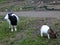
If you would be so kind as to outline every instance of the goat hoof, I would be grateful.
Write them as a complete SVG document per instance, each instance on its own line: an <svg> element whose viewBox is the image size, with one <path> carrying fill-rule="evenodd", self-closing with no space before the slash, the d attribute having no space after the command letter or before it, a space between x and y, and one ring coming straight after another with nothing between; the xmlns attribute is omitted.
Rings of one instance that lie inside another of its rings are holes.
<svg viewBox="0 0 60 45"><path fill-rule="evenodd" d="M10 31L13 32L13 30Z"/></svg>
<svg viewBox="0 0 60 45"><path fill-rule="evenodd" d="M14 30L17 31L17 29Z"/></svg>

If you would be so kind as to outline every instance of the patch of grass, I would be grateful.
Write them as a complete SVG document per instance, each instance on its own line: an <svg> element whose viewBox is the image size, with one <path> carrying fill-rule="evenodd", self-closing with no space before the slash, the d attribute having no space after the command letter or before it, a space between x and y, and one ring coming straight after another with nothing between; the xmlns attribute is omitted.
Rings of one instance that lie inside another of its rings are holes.
<svg viewBox="0 0 60 45"><path fill-rule="evenodd" d="M2 12L7 10L5 9L16 11L28 11L33 10L33 7L25 7L18 5L20 6L18 6L10 5L12 6L8 6L0 8L0 12L1 10Z"/></svg>
<svg viewBox="0 0 60 45"><path fill-rule="evenodd" d="M0 3L4 1L5 0L0 0Z"/></svg>
<svg viewBox="0 0 60 45"><path fill-rule="evenodd" d="M60 45L60 39L59 41L60 33L59 32L60 28L58 28L60 25L59 21L60 22L58 19L52 18L46 18L48 19L40 18L32 18L24 17L20 17L19 16L20 20L17 26L17 31L15 32L16 31L12 32L11 33L11 29L10 31L8 27L9 26L7 22L4 20L4 16L0 16L0 21L1 19L0 24L0 44L7 45ZM41 24L42 26L45 22L43 21L46 21L54 30L58 32L59 35L57 39L48 39L44 37L41 37L40 34L40 30ZM56 22L56 23L55 24L55 22ZM59 30L58 31L58 29L59 29Z"/></svg>

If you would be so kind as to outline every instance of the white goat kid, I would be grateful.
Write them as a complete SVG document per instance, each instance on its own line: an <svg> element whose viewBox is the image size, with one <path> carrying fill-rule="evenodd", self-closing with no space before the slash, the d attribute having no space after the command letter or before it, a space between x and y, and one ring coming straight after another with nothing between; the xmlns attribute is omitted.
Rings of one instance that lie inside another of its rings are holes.
<svg viewBox="0 0 60 45"><path fill-rule="evenodd" d="M57 37L56 32L52 30L49 26L45 25L43 25L40 30L41 34L42 37L44 35L42 34L47 34L48 38L49 39L50 39L50 35L55 38Z"/></svg>
<svg viewBox="0 0 60 45"><path fill-rule="evenodd" d="M5 21L6 19L9 24L9 28L11 28L12 33L14 29L16 32L17 28L16 30L17 23L19 20L18 16L16 14L12 13L7 13L9 14L6 14L5 18L4 16Z"/></svg>

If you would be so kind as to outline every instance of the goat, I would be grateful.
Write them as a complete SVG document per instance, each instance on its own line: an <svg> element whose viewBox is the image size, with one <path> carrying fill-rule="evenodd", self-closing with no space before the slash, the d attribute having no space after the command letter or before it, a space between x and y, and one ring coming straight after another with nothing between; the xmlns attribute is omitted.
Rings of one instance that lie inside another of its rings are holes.
<svg viewBox="0 0 60 45"><path fill-rule="evenodd" d="M48 25L43 25L40 30L41 36L42 37L44 33L47 34L48 38L49 39L50 39L50 35L51 36L55 38L57 37L56 32L51 29Z"/></svg>
<svg viewBox="0 0 60 45"><path fill-rule="evenodd" d="M9 28L11 29L12 33L14 29L16 32L17 28L16 30L17 23L19 20L18 16L16 14L12 13L7 13L9 14L6 14L5 18L4 16L5 21L6 19L9 24Z"/></svg>

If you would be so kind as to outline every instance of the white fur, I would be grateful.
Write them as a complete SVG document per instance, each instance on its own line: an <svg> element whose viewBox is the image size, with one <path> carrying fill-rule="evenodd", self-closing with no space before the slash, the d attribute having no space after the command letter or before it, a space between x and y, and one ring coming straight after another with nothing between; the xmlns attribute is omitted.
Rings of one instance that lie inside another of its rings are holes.
<svg viewBox="0 0 60 45"><path fill-rule="evenodd" d="M10 20L8 18L8 14L6 14L5 18L4 16L5 21L6 19L9 24L9 29L10 27L12 32L13 32L13 28L14 28L16 32L17 28L16 30L16 24L15 26L11 25ZM19 19L17 15L16 14L12 14L13 17L13 15L16 16L17 20L18 23Z"/></svg>
<svg viewBox="0 0 60 45"><path fill-rule="evenodd" d="M47 33L48 39L50 39L50 37L48 33L49 28L50 30L49 26L45 25L43 25L40 30L41 34L42 37L44 32L46 35Z"/></svg>

